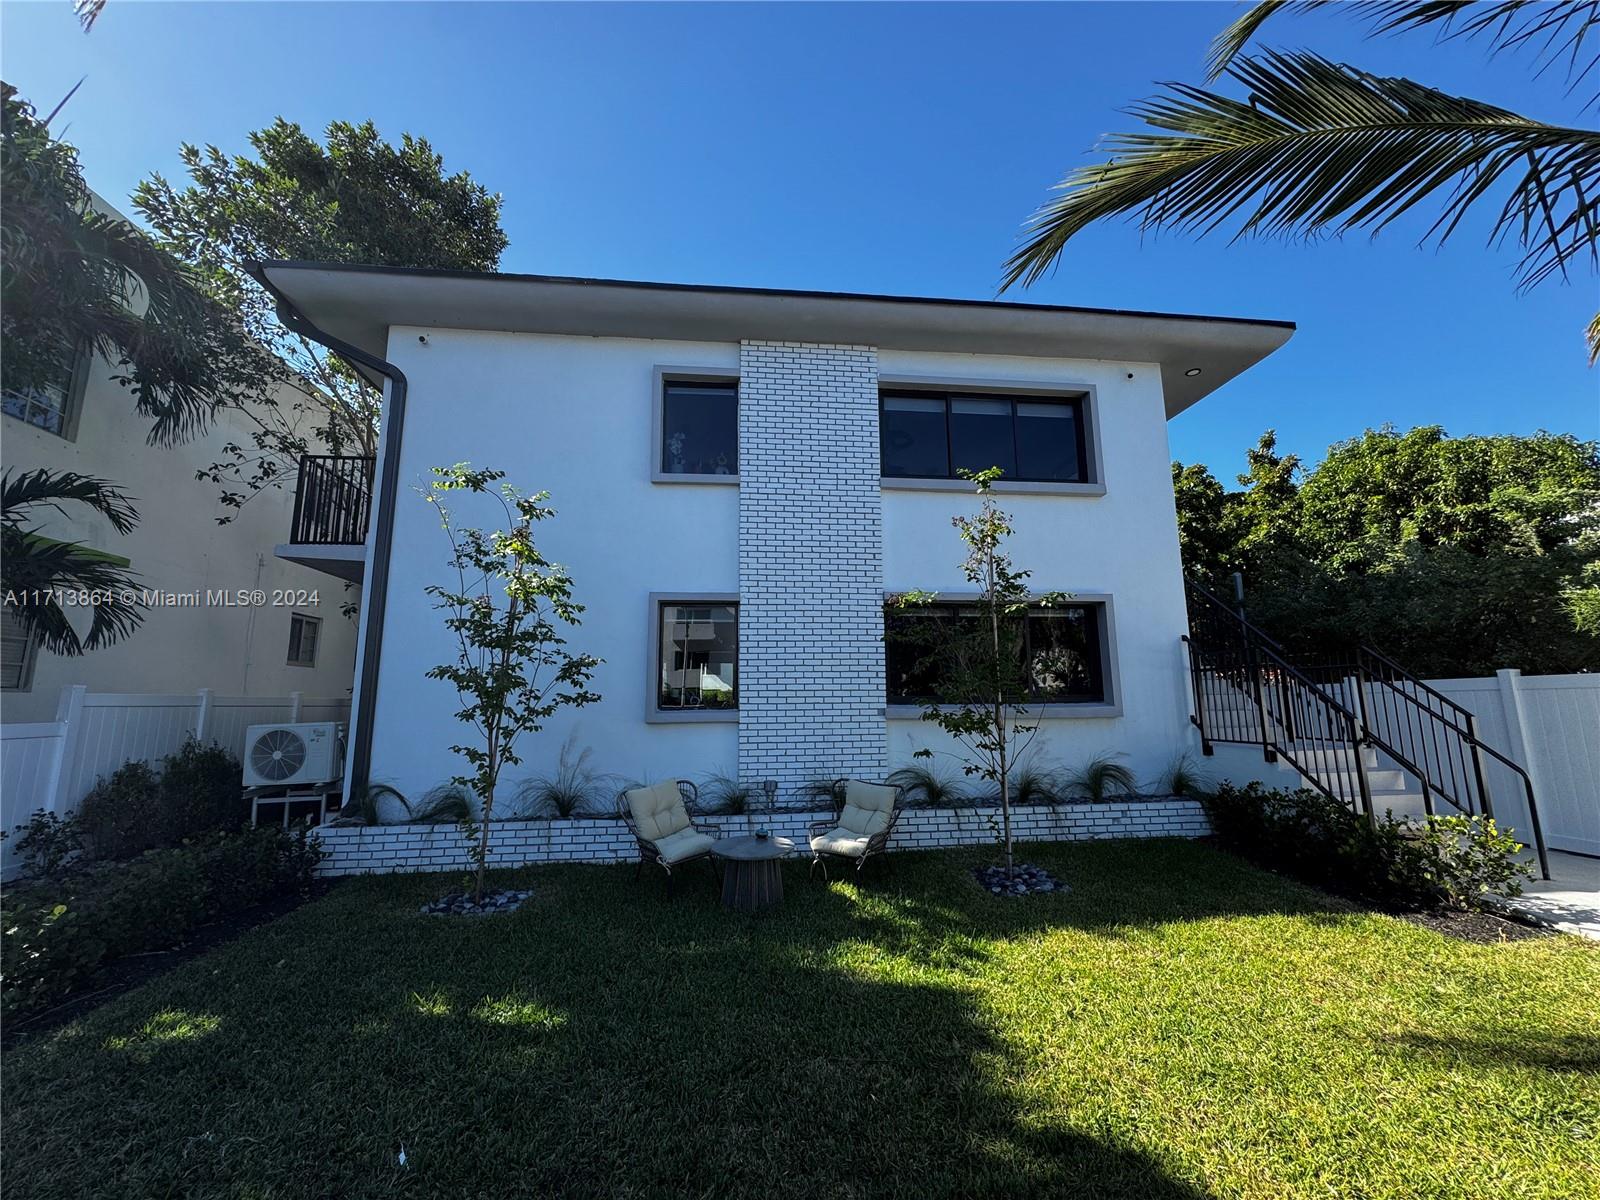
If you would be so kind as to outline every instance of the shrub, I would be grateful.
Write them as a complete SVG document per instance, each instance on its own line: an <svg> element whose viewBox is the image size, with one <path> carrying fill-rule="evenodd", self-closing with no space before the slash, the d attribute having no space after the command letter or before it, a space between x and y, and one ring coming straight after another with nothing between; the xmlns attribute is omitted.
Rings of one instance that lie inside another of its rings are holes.
<svg viewBox="0 0 1600 1200"><path fill-rule="evenodd" d="M160 818L161 789L158 775L146 762L136 761L124 764L109 776L100 779L79 806L78 815L88 853L94 858L119 860L131 858L157 845L163 823Z"/></svg>
<svg viewBox="0 0 1600 1200"><path fill-rule="evenodd" d="M930 766L919 764L911 764L897 769L888 776L887 782L903 789L906 803L913 807L957 807L969 802L969 798L956 780L948 774Z"/></svg>
<svg viewBox="0 0 1600 1200"><path fill-rule="evenodd" d="M177 845L186 837L205 832L239 829L251 820L251 803L243 794L241 761L221 746L204 744L191 737L180 749L164 759L161 767L159 802L162 826L160 845Z"/></svg>
<svg viewBox="0 0 1600 1200"><path fill-rule="evenodd" d="M9 889L0 904L0 997L7 1015L38 1009L95 982L111 962L124 956L174 946L199 926L276 896L305 888L322 854L317 842L301 833L267 827L199 835L183 847L156 849L126 862L102 864L72 874L63 880Z"/></svg>
<svg viewBox="0 0 1600 1200"><path fill-rule="evenodd" d="M1372 823L1343 804L1308 788L1290 792L1266 789L1255 781L1242 788L1224 782L1203 800L1215 835L1224 846L1258 863L1331 890L1395 908L1479 908L1487 894L1517 895L1527 870L1514 858L1524 847L1490 818L1478 816L1432 817L1418 826L1387 814Z"/></svg>
<svg viewBox="0 0 1600 1200"><path fill-rule="evenodd" d="M437 786L426 792L416 807L411 810L412 823L442 824L470 822L473 818L473 800L471 794L463 787L454 783L446 783Z"/></svg>
<svg viewBox="0 0 1600 1200"><path fill-rule="evenodd" d="M596 773L591 767L592 748L585 748L574 758L575 740L570 736L561 747L557 770L553 775L532 778L517 788L511 813L513 817L540 817L565 819L591 814L603 806L609 779Z"/></svg>
<svg viewBox="0 0 1600 1200"><path fill-rule="evenodd" d="M1077 794L1095 803L1104 802L1116 795L1134 795L1137 790L1137 781L1131 770L1112 755L1101 755L1092 759L1082 767L1069 772L1064 782L1069 794Z"/></svg>
<svg viewBox="0 0 1600 1200"><path fill-rule="evenodd" d="M710 773L699 787L701 804L705 811L712 814L743 815L750 811L758 791L753 785L742 783L735 777L721 772Z"/></svg>
<svg viewBox="0 0 1600 1200"><path fill-rule="evenodd" d="M76 865L83 850L82 825L74 813L65 818L41 809L34 812L27 823L16 827L21 836L17 844L17 851L22 860L25 873L32 877L42 879L58 878Z"/></svg>

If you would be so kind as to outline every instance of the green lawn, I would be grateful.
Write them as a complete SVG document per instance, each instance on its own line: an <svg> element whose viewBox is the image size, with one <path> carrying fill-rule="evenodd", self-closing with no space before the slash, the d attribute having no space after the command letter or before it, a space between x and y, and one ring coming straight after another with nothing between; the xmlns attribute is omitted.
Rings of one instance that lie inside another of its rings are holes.
<svg viewBox="0 0 1600 1200"><path fill-rule="evenodd" d="M1026 855L1070 881L1073 894L1004 902L976 889L964 871L987 851L911 854L864 886L809 884L796 863L783 910L754 920L721 911L705 875L666 902L658 876L636 883L629 868L561 867L515 872L539 893L519 914L482 920L420 918L414 910L454 880L443 877L362 878L10 1055L3 1064L6 1196L517 1196L564 1195L1314 1197L1585 1197L1600 1195L1600 947L1563 937L1479 947L1346 907L1198 844L1157 842L1028 846Z"/></svg>

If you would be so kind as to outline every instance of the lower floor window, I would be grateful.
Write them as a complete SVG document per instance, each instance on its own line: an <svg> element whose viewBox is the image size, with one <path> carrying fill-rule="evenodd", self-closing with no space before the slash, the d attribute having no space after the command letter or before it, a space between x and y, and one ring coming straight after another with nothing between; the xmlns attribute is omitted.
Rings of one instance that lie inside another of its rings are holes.
<svg viewBox="0 0 1600 1200"><path fill-rule="evenodd" d="M725 710L738 708L738 605L734 603L692 603L665 601L659 605L659 680L657 705L662 710L712 709Z"/></svg>
<svg viewBox="0 0 1600 1200"><path fill-rule="evenodd" d="M887 702L892 704L969 703L987 700L997 687L1010 703L1103 703L1107 700L1104 658L1104 604L1066 604L1031 609L1002 619L1000 631L1000 669L996 678L993 649L995 632L979 605L953 603L905 608L890 606L885 613Z"/></svg>
<svg viewBox="0 0 1600 1200"><path fill-rule="evenodd" d="M33 668L38 646L37 639L24 629L21 622L14 614L11 607L7 605L0 609L0 691L26 691L31 687Z"/></svg>

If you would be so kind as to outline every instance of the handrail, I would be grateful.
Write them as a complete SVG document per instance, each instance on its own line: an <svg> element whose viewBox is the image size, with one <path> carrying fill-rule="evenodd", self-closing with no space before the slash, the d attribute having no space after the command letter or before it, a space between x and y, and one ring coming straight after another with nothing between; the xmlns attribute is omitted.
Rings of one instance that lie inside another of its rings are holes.
<svg viewBox="0 0 1600 1200"><path fill-rule="evenodd" d="M1386 655L1369 644L1363 643L1358 648L1358 653L1372 657L1403 678L1408 683L1422 690L1465 717L1470 715L1470 710L1431 686L1410 672ZM1388 680L1382 680L1386 683L1393 683Z"/></svg>
<svg viewBox="0 0 1600 1200"><path fill-rule="evenodd" d="M1305 738L1292 727L1293 705L1284 691L1281 711L1271 714L1263 668L1269 668L1297 685L1324 708L1324 721L1337 717L1347 732L1361 797L1370 820L1374 815L1361 748L1371 745L1420 782L1424 811L1432 817L1435 793L1462 813L1472 814L1478 807L1492 820L1493 805L1478 755L1485 754L1512 771L1522 784L1535 848L1543 877L1549 878L1548 858L1531 778L1523 767L1478 737L1472 712L1407 671L1388 656L1364 644L1357 647L1355 663L1328 668L1352 673L1360 715L1285 657L1285 649L1239 611L1202 585L1187 579L1189 591L1240 633L1238 650L1221 651L1223 655L1243 653L1241 661L1207 666L1201 661L1208 652L1185 635L1194 683L1196 714L1191 717L1209 754L1210 741L1252 742L1236 724L1234 730L1208 728L1205 709L1210 696L1201 676L1208 671L1234 692L1243 690L1243 674L1250 676L1249 699L1259 713L1260 746L1269 760L1284 756L1320 792L1343 803L1351 803L1320 776L1319 769L1306 762L1269 726L1269 717L1291 741ZM1420 714L1414 728L1409 716L1400 730L1392 702L1381 730L1368 718L1366 686L1378 685ZM1430 761L1428 741L1431 733L1437 770L1430 770L1394 743L1403 732L1416 744L1424 764ZM1472 774L1457 781L1457 766L1465 773L1470 755ZM1329 741L1326 726L1312 740ZM1394 723L1396 738L1385 736Z"/></svg>

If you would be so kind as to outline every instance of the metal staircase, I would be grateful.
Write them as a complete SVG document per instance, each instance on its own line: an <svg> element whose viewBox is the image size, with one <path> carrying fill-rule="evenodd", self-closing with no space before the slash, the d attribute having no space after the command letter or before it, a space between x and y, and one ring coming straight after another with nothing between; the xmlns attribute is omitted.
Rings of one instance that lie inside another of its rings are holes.
<svg viewBox="0 0 1600 1200"><path fill-rule="evenodd" d="M1493 800L1484 775L1486 757L1511 771L1524 792L1532 837L1543 876L1548 879L1548 862L1531 782L1524 768L1478 738L1473 714L1369 646L1358 646L1343 662L1310 666L1291 663L1283 647L1232 606L1198 583L1187 582L1190 634L1184 638L1189 654L1194 710L1190 720L1199 730L1205 755L1218 743L1259 745L1267 762L1284 761L1300 773L1310 787L1372 820L1383 810L1418 821L1440 812L1494 816Z"/></svg>

